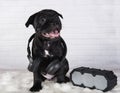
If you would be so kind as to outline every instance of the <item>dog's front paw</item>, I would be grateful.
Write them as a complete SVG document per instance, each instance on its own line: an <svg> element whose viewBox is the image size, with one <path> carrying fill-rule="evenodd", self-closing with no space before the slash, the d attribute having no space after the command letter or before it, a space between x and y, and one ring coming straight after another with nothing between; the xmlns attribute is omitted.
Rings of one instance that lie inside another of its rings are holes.
<svg viewBox="0 0 120 93"><path fill-rule="evenodd" d="M69 77L65 77L65 83L70 82L70 78Z"/></svg>
<svg viewBox="0 0 120 93"><path fill-rule="evenodd" d="M60 83L65 83L70 82L70 79L69 78L65 76L64 78L58 78L57 82Z"/></svg>
<svg viewBox="0 0 120 93"><path fill-rule="evenodd" d="M32 92L37 92L42 89L42 86L38 84L36 84L34 85L30 88L31 93Z"/></svg>

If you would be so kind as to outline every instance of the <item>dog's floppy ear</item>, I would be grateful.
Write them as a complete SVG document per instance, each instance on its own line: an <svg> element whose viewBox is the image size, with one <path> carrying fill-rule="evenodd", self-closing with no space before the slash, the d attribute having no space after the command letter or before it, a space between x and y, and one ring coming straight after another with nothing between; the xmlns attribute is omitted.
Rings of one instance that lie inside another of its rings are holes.
<svg viewBox="0 0 120 93"><path fill-rule="evenodd" d="M59 13L57 11L57 15L61 17L63 20L63 16Z"/></svg>
<svg viewBox="0 0 120 93"><path fill-rule="evenodd" d="M63 16L62 15L58 13L58 17L59 15L63 20Z"/></svg>
<svg viewBox="0 0 120 93"><path fill-rule="evenodd" d="M55 13L63 19L63 16L59 13L53 10Z"/></svg>
<svg viewBox="0 0 120 93"><path fill-rule="evenodd" d="M31 15L27 21L25 25L27 28L30 24L33 25L35 17L38 13L34 13L36 14Z"/></svg>

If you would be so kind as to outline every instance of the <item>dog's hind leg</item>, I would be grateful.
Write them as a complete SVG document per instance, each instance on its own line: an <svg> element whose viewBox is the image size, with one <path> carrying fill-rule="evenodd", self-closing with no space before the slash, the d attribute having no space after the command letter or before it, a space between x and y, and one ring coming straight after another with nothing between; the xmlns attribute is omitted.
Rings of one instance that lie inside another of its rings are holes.
<svg viewBox="0 0 120 93"><path fill-rule="evenodd" d="M66 73L67 73L69 69L69 65L67 59L65 59L63 63L63 65L60 69L57 74L57 82L60 83L65 83L71 81L69 79L66 75Z"/></svg>

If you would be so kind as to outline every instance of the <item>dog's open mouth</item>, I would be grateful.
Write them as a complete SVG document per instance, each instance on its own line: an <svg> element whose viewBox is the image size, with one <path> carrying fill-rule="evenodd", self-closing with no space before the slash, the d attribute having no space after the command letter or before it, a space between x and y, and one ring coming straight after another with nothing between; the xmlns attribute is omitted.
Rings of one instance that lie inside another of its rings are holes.
<svg viewBox="0 0 120 93"><path fill-rule="evenodd" d="M52 31L49 33L42 33L43 36L47 38L52 38L50 39L56 38L60 36L60 34L58 30L54 30L56 31Z"/></svg>

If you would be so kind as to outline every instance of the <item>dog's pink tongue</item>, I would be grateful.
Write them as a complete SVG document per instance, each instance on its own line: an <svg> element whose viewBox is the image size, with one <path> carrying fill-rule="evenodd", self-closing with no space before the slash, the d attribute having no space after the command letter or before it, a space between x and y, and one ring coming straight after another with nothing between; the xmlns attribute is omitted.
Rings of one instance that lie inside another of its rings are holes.
<svg viewBox="0 0 120 93"><path fill-rule="evenodd" d="M50 38L54 38L59 37L60 33L56 30L56 31L49 33Z"/></svg>

